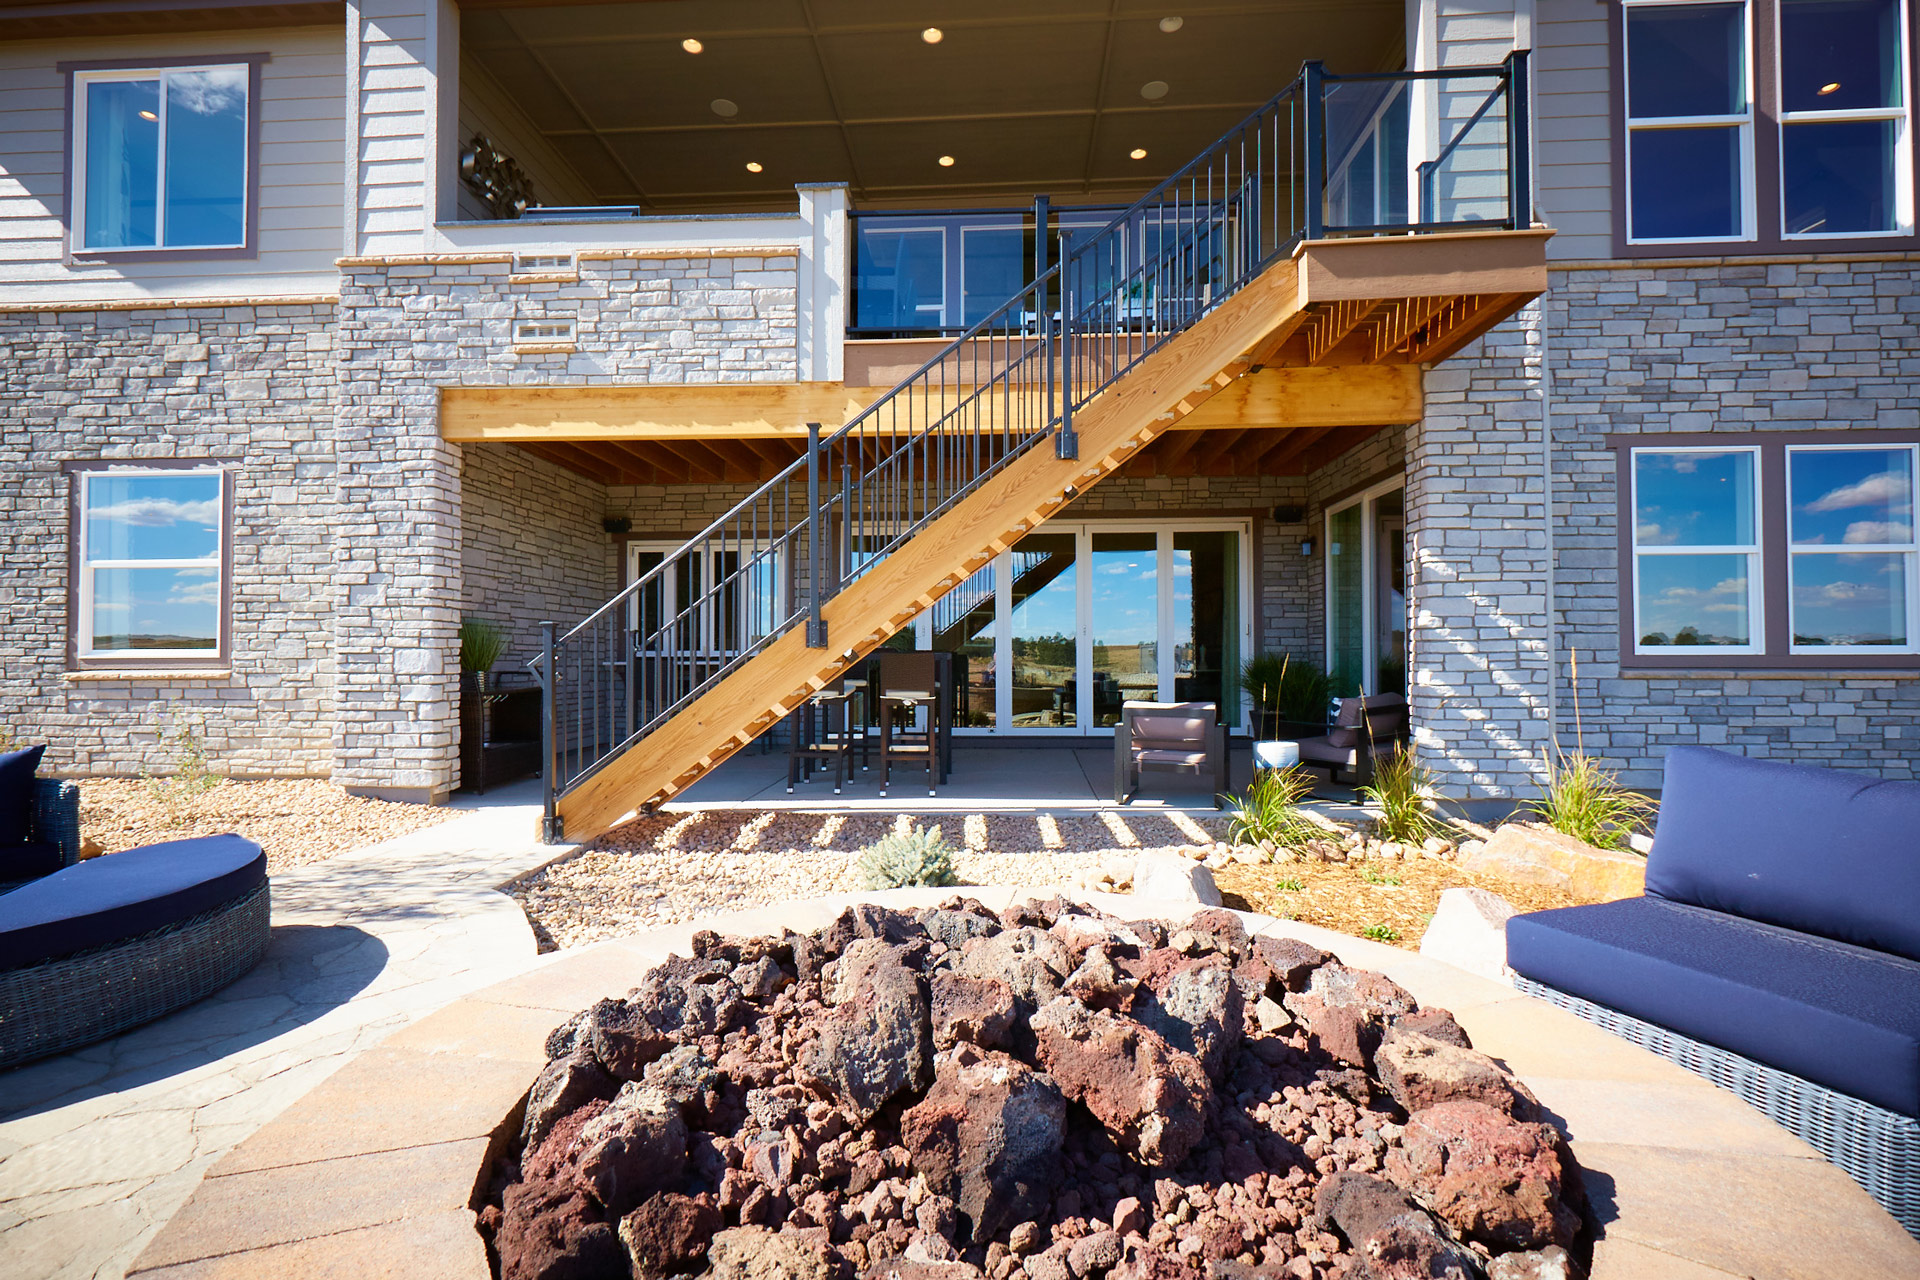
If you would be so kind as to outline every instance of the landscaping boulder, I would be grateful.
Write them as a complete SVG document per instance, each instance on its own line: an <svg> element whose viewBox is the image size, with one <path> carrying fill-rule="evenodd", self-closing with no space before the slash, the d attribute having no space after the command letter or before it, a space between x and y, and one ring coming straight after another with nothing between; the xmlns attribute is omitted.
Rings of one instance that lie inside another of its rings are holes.
<svg viewBox="0 0 1920 1280"><path fill-rule="evenodd" d="M1565 887L1583 900L1610 901L1644 894L1646 859L1638 853L1603 850L1541 824L1510 822L1497 829L1480 857L1512 864L1523 863L1556 871L1565 877Z"/></svg>
<svg viewBox="0 0 1920 1280"><path fill-rule="evenodd" d="M1437 908L1420 942L1421 954L1494 981L1511 983L1511 974L1506 965L1505 922L1516 913L1512 905L1498 895L1475 887L1455 887L1442 891Z"/></svg>
<svg viewBox="0 0 1920 1280"><path fill-rule="evenodd" d="M1061 997L1046 1005L1032 1020L1039 1059L1069 1098L1085 1106L1120 1145L1151 1165L1178 1165L1203 1134L1214 1091L1199 1060L1170 1046L1161 1036L1138 1023L1103 1010L1090 1010L1070 997Z"/></svg>
<svg viewBox="0 0 1920 1280"><path fill-rule="evenodd" d="M1463 1235L1500 1250L1526 1250L1570 1243L1579 1219L1562 1201L1561 1139L1552 1126L1518 1121L1492 1106L1476 1101L1451 1101L1418 1111L1410 1117L1400 1146L1387 1152L1386 1171L1396 1183L1412 1192Z"/></svg>
<svg viewBox="0 0 1920 1280"><path fill-rule="evenodd" d="M1066 1129L1066 1101L1055 1081L1007 1055L963 1045L937 1059L933 1085L923 1100L902 1117L901 1139L914 1169L936 1195L948 1198L971 1223L971 1240L982 1244L1014 1222L1043 1218L1051 1202L1053 1187L1061 1174L1061 1155Z"/></svg>
<svg viewBox="0 0 1920 1280"><path fill-rule="evenodd" d="M1210 870L1203 864L1174 853L1145 852L1136 859L1133 878L1133 895L1139 898L1193 903L1210 907L1220 907L1223 901Z"/></svg>

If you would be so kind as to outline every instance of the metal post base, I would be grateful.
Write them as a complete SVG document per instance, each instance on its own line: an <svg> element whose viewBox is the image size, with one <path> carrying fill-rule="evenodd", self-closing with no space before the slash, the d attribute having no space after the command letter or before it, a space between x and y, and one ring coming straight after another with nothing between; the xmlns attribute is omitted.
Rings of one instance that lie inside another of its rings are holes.
<svg viewBox="0 0 1920 1280"><path fill-rule="evenodd" d="M551 845L564 843L564 819L558 814L543 815L540 824L540 838L542 843Z"/></svg>

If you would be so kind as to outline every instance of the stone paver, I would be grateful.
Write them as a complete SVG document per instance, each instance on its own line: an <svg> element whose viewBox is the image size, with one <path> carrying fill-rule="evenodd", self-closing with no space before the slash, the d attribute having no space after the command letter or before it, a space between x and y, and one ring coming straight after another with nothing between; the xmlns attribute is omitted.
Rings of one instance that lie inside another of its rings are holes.
<svg viewBox="0 0 1920 1280"><path fill-rule="evenodd" d="M534 842L537 812L524 785L491 793L466 817L272 877L273 937L262 964L230 987L174 1015L103 1043L0 1074L0 1275L12 1280L116 1280L194 1191L208 1169L266 1123L401 1027L537 962L535 939L520 909L494 887L567 851ZM485 1091L491 1082L484 1064L471 1069L472 1087ZM421 1051L398 1042L385 1056Z"/></svg>
<svg viewBox="0 0 1920 1280"><path fill-rule="evenodd" d="M345 1068L330 1090L316 1090L211 1170L191 1202L133 1267L138 1280L193 1276L279 1280L293 1264L304 1274L348 1275L377 1257L380 1274L485 1278L488 1272L467 1214L465 1235L450 1228L449 1204L466 1203L480 1174L485 1138L447 1136L501 1131L520 1094L498 1081L518 1070L522 1090L537 1073L544 1031L601 996L626 992L649 964L687 944L698 927L734 934L817 929L851 900L875 900L897 907L933 904L953 890L929 889L834 897L714 917L567 953L473 995L406 1030L387 1047L413 1069L396 1075L398 1062L367 1054ZM1600 1224L1592 1280L1784 1280L1845 1274L1852 1280L1906 1280L1920 1273L1920 1247L1863 1190L1808 1148L1695 1076L1511 989L1394 948L1291 922L1246 915L1250 930L1303 939L1338 953L1348 964L1384 970L1430 1005L1452 1006L1480 1049L1508 1062L1553 1114L1564 1119ZM1075 896L1126 917L1186 915L1193 905L1067 890ZM384 1095L403 1122L357 1116L355 1094ZM1010 888L965 890L997 910L1017 896ZM329 1133L340 1122L369 1126L376 1136ZM375 1150L404 1137L412 1148Z"/></svg>

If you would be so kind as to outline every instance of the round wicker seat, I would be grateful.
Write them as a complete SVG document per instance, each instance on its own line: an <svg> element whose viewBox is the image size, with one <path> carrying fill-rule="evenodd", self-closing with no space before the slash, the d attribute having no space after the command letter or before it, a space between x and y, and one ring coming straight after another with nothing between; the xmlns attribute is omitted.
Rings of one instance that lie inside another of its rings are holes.
<svg viewBox="0 0 1920 1280"><path fill-rule="evenodd" d="M257 844L237 836L225 835L148 846L70 866L0 897L0 1068L71 1049L167 1014L231 983L258 963L269 938L269 892L264 855Z"/></svg>

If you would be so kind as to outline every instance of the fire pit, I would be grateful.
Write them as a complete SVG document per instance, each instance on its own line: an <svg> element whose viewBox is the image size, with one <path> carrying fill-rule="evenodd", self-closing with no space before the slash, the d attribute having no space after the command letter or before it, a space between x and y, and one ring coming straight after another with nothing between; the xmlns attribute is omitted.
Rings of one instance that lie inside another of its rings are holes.
<svg viewBox="0 0 1920 1280"><path fill-rule="evenodd" d="M1525 1087L1471 1045L1448 1012L1423 1008L1400 986L1293 939L1249 938L1236 915L1209 910L1184 921L1123 921L1065 901L1018 905L1001 914L959 898L915 913L855 906L816 934L738 939L696 934L690 958L675 957L646 973L627 999L601 1001L560 1026L526 1103L519 1144L490 1169L480 1225L503 1280L710 1274L718 1280L748 1277L1111 1280L1185 1275L1536 1280L1579 1275L1578 1175L1570 1154Z"/></svg>

